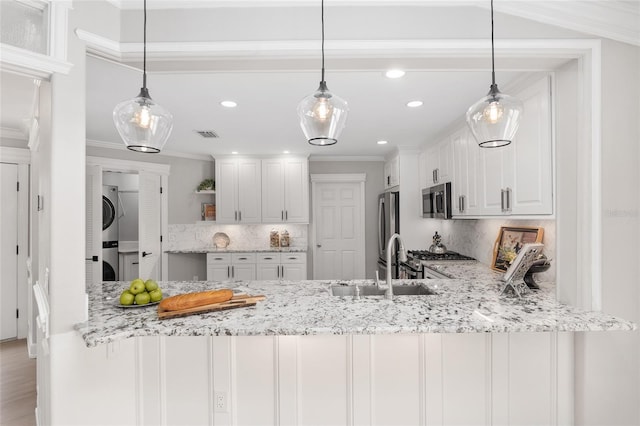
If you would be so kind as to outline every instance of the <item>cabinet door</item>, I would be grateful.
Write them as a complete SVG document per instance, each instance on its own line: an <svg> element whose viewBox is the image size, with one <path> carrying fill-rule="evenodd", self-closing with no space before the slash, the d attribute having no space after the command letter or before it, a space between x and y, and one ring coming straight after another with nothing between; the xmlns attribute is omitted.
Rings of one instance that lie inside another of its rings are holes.
<svg viewBox="0 0 640 426"><path fill-rule="evenodd" d="M443 183L451 181L453 173L453 145L449 137L439 144L437 150L438 158L437 171L437 175L438 183Z"/></svg>
<svg viewBox="0 0 640 426"><path fill-rule="evenodd" d="M529 215L553 213L553 181L550 83L549 78L545 78L536 84L519 93L518 97L523 101L525 114L512 144L514 153L513 160L513 177L510 183L512 189L511 204L511 214L525 214Z"/></svg>
<svg viewBox="0 0 640 426"><path fill-rule="evenodd" d="M232 267L232 275L235 280L248 281L256 279L256 264L233 264Z"/></svg>
<svg viewBox="0 0 640 426"><path fill-rule="evenodd" d="M286 222L293 223L309 223L309 190L308 159L284 159L284 217Z"/></svg>
<svg viewBox="0 0 640 426"><path fill-rule="evenodd" d="M237 160L233 159L216 159L215 164L216 186L216 223L235 223L237 219L237 202L238 180L238 173Z"/></svg>
<svg viewBox="0 0 640 426"><path fill-rule="evenodd" d="M284 222L285 218L284 210L285 200L285 177L283 160L277 159L266 159L262 161L262 222L267 223L279 223Z"/></svg>
<svg viewBox="0 0 640 426"><path fill-rule="evenodd" d="M274 264L258 264L256 270L257 268L256 275L258 280L281 280L280 273L280 263Z"/></svg>
<svg viewBox="0 0 640 426"><path fill-rule="evenodd" d="M307 269L306 264L282 264L282 274L284 280L307 280Z"/></svg>
<svg viewBox="0 0 640 426"><path fill-rule="evenodd" d="M424 160L427 183L427 187L432 186L438 183L437 177L438 161L439 155L439 151L438 147L427 149Z"/></svg>
<svg viewBox="0 0 640 426"><path fill-rule="evenodd" d="M262 218L261 215L261 161L258 159L238 159L238 175L237 179L238 197L238 222L243 223L260 223Z"/></svg>
<svg viewBox="0 0 640 426"><path fill-rule="evenodd" d="M461 216L476 215L480 215L480 181L482 177L479 172L479 159L480 149L474 139L469 129L465 126L452 136L454 165L452 178L454 215Z"/></svg>
<svg viewBox="0 0 640 426"><path fill-rule="evenodd" d="M231 266L227 264L228 265L218 264L213 265L211 264L207 264L207 281L228 281L230 278L230 270Z"/></svg>
<svg viewBox="0 0 640 426"><path fill-rule="evenodd" d="M480 214L485 215L502 215L509 214L506 203L506 192L509 188L511 177L513 173L513 143L505 147L495 148L486 148L480 150L481 190L482 196L480 206Z"/></svg>

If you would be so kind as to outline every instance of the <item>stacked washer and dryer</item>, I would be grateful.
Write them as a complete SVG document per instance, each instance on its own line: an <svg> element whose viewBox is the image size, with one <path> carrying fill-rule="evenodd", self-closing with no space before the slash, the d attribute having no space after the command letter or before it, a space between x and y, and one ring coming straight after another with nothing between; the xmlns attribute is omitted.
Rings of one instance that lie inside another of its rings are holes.
<svg viewBox="0 0 640 426"><path fill-rule="evenodd" d="M118 186L103 185L102 210L102 216L103 220L102 229L102 248L103 270L103 281L118 281L119 262L118 242L119 238L118 217Z"/></svg>

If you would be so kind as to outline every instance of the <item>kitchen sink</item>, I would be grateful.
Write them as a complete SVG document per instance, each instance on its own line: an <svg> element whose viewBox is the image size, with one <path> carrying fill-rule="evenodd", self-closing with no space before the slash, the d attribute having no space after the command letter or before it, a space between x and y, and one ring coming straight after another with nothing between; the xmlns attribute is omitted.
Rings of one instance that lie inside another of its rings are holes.
<svg viewBox="0 0 640 426"><path fill-rule="evenodd" d="M406 296L435 295L435 291L424 285L393 285L393 292L394 296ZM331 295L334 296L356 296L356 286L352 285L345 286L341 285L336 285L330 287ZM386 288L379 288L374 285L357 286L360 297L367 296L384 296Z"/></svg>

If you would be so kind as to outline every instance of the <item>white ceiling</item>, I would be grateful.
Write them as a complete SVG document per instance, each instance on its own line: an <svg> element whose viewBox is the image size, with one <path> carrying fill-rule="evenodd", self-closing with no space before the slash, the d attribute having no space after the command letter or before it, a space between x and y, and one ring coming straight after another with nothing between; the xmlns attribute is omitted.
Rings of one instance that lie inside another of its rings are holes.
<svg viewBox="0 0 640 426"><path fill-rule="evenodd" d="M148 85L152 98L174 114L174 130L165 148L167 152L201 155L229 154L233 151L249 154L275 154L284 151L315 156L384 156L397 147L417 147L430 142L449 125L460 120L468 107L487 92L490 83L488 39L489 21L484 1L436 1L326 0L326 4L343 7L326 11L327 17L335 17L327 35L327 83L331 91L348 101L350 110L346 128L336 146L309 147L299 127L296 106L300 99L317 88L319 76L319 25L303 25L298 21L320 14L315 0L233 0L185 1L149 0ZM139 2L111 1L121 9L120 40L88 40L90 28L80 28L78 34L88 42L86 131L89 144L123 148L112 122L111 115L114 105L137 94L141 85L141 42L135 38L140 32ZM533 2L523 2L521 10L495 16L501 39L527 38L527 34L539 34L538 38L584 38L575 24L561 26L562 16L553 2L543 1L539 9L531 10ZM524 79L560 66L571 58L550 55L526 58L504 43L497 53L498 82L503 92ZM23 119L30 116L34 87L31 79L3 73L0 77L2 96L0 123L4 137L21 128ZM636 0L608 2L610 10L638 13ZM445 44L457 39L477 39L477 44L457 54ZM383 76L383 70L400 65L408 71L403 78L392 80ZM203 139L195 130L213 130L221 136L216 139ZM554 11L553 25L540 24L545 11ZM424 106L412 109L405 107L407 100L423 100ZM219 105L222 100L236 100L238 107L230 110ZM213 16L226 22L211 22L211 28L202 28ZM592 2L570 1L572 7L581 2L591 12ZM299 39L283 40L281 34L295 34ZM428 19L416 19L416 11L428 15ZM385 146L375 144L381 138L390 141ZM212 33L211 40L201 39L208 30ZM445 42L436 38L444 33Z"/></svg>

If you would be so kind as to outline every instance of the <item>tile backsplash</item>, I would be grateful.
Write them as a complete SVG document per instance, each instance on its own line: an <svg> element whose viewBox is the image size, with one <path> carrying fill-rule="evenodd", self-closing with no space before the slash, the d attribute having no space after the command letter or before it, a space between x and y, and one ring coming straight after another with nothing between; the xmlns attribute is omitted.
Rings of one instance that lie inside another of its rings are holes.
<svg viewBox="0 0 640 426"><path fill-rule="evenodd" d="M267 224L247 225L228 225L199 223L197 224L172 224L168 225L169 234L166 250L205 249L215 248L213 237L215 233L220 232L227 234L230 240L228 249L239 250L261 250L270 248L270 232L274 229L280 232L287 230L290 237L290 247L301 248L307 248L308 242L307 232L308 225L294 224L285 224L271 225Z"/></svg>
<svg viewBox="0 0 640 426"><path fill-rule="evenodd" d="M545 280L555 280L556 268L555 262L556 244L556 233L555 220L511 220L499 218L501 219L429 220L426 226L431 227L430 236L436 231L442 236L442 242L451 250L470 256L487 265L491 265L493 258L493 248L501 226L528 227L544 227L543 239L542 243L545 245L543 252L551 261L551 266L548 271L536 275Z"/></svg>

